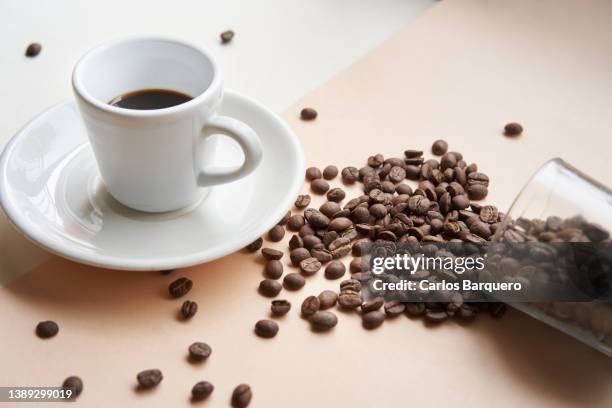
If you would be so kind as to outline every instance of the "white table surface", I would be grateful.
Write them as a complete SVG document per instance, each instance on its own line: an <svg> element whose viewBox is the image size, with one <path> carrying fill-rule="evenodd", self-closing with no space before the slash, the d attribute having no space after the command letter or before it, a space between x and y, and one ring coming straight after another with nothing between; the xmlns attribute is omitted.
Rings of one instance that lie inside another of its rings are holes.
<svg viewBox="0 0 612 408"><path fill-rule="evenodd" d="M161 34L183 39L208 48L215 54L224 70L226 87L250 95L280 113L301 96L319 85L375 47L408 22L421 14L436 1L432 0L196 0L169 2L165 1L123 0L90 1L74 0L3 0L0 4L0 112L0 148L4 145L16 131L40 111L66 98L71 98L70 77L72 67L77 59L91 47L110 39L139 34ZM21 237L8 222L4 214L0 214L0 285L29 270L51 256ZM39 56L32 59L24 57L24 50L30 42L40 42L44 48ZM232 44L220 46L218 34L227 29L232 29L237 33Z"/></svg>

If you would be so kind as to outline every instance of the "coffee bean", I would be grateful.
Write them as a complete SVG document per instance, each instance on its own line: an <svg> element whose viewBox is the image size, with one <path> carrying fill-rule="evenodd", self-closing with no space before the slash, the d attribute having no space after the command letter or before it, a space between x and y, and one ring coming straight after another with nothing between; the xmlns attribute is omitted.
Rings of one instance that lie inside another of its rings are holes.
<svg viewBox="0 0 612 408"><path fill-rule="evenodd" d="M278 279L282 276L283 272L283 266L281 262L277 260L270 260L266 262L265 269L265 274L268 278L273 279Z"/></svg>
<svg viewBox="0 0 612 408"><path fill-rule="evenodd" d="M25 55L25 56L30 57L36 57L41 52L42 48L41 44L37 43L32 43L26 48Z"/></svg>
<svg viewBox="0 0 612 408"><path fill-rule="evenodd" d="M331 180L335 178L338 174L339 171L337 167L332 165L329 165L324 168L323 173L323 177L327 180Z"/></svg>
<svg viewBox="0 0 612 408"><path fill-rule="evenodd" d="M313 120L318 116L318 112L315 109L311 108L303 108L300 113L300 116L302 120L304 120L308 121Z"/></svg>
<svg viewBox="0 0 612 408"><path fill-rule="evenodd" d="M263 338L270 338L275 337L278 332L279 328L278 324L272 320L266 319L262 319L257 322L254 330L256 335Z"/></svg>
<svg viewBox="0 0 612 408"><path fill-rule="evenodd" d="M277 225L268 231L268 239L273 242L277 242L281 241L284 237L285 233L285 231L284 227L280 225Z"/></svg>
<svg viewBox="0 0 612 408"><path fill-rule="evenodd" d="M303 247L304 245L303 239L298 235L293 235L288 244L290 250Z"/></svg>
<svg viewBox="0 0 612 408"><path fill-rule="evenodd" d="M327 194L327 198L329 201L336 202L340 202L346 197L346 193L340 188L332 188Z"/></svg>
<svg viewBox="0 0 612 408"><path fill-rule="evenodd" d="M322 265L320 261L314 257L310 257L300 261L299 266L301 271L304 275L309 276L314 274L321 269Z"/></svg>
<svg viewBox="0 0 612 408"><path fill-rule="evenodd" d="M299 266L302 261L308 258L311 258L311 255L309 251L305 248L298 248L291 251L290 254L291 263L295 266Z"/></svg>
<svg viewBox="0 0 612 408"><path fill-rule="evenodd" d="M489 183L489 178L486 174L479 172L472 172L468 174L467 178L467 182L468 186L476 185L477 184L481 184L485 186L486 187L488 187Z"/></svg>
<svg viewBox="0 0 612 408"><path fill-rule="evenodd" d="M187 300L183 302L181 309L181 313L184 319L189 319L196 315L198 309L198 305L196 302Z"/></svg>
<svg viewBox="0 0 612 408"><path fill-rule="evenodd" d="M362 300L361 295L357 292L350 290L342 290L338 297L338 304L343 307L349 309L354 309L358 307L362 304Z"/></svg>
<svg viewBox="0 0 612 408"><path fill-rule="evenodd" d="M316 167L310 167L308 168L307 168L305 173L305 177L307 181L312 181L317 179L321 179L322 175L321 171Z"/></svg>
<svg viewBox="0 0 612 408"><path fill-rule="evenodd" d="M42 321L37 324L36 329L36 333L38 337L43 338L50 338L56 336L59 331L59 326L53 321Z"/></svg>
<svg viewBox="0 0 612 408"><path fill-rule="evenodd" d="M329 224L329 230L338 232L339 233L344 231L353 225L352 221L348 218L344 217L340 217L338 218L334 218Z"/></svg>
<svg viewBox="0 0 612 408"><path fill-rule="evenodd" d="M350 167L346 167L342 170L341 175L343 182L347 184L352 184L356 182L359 178L359 171L356 167L348 166Z"/></svg>
<svg viewBox="0 0 612 408"><path fill-rule="evenodd" d="M445 312L447 311L426 310L425 313L425 320L430 323L439 323L447 319L449 315Z"/></svg>
<svg viewBox="0 0 612 408"><path fill-rule="evenodd" d="M405 157L408 159L421 157L423 155L423 151L415 150L405 150L404 153Z"/></svg>
<svg viewBox="0 0 612 408"><path fill-rule="evenodd" d="M468 197L472 200L480 200L484 199L487 195L488 194L488 190L486 186L482 184L475 184L467 187L467 189Z"/></svg>
<svg viewBox="0 0 612 408"><path fill-rule="evenodd" d="M384 305L385 301L383 297L376 297L362 303L361 305L361 309L362 313L367 313L373 311L378 310Z"/></svg>
<svg viewBox="0 0 612 408"><path fill-rule="evenodd" d="M492 224L498 221L498 214L499 216L498 209L494 206L490 205L486 205L481 208L481 209L479 213L479 217L482 221L487 223Z"/></svg>
<svg viewBox="0 0 612 408"><path fill-rule="evenodd" d="M286 314L290 311L291 307L291 303L289 301L285 300L273 300L271 303L271 311L274 316L282 316Z"/></svg>
<svg viewBox="0 0 612 408"><path fill-rule="evenodd" d="M174 298L180 298L186 294L192 289L193 283L190 279L183 277L172 282L169 286L169 291L170 295Z"/></svg>
<svg viewBox="0 0 612 408"><path fill-rule="evenodd" d="M316 179L311 182L311 190L316 194L322 195L326 193L329 190L330 186L325 180L321 179Z"/></svg>
<svg viewBox="0 0 612 408"><path fill-rule="evenodd" d="M281 251L270 248L264 248L261 250L263 257L267 260L280 260L283 256L283 252Z"/></svg>
<svg viewBox="0 0 612 408"><path fill-rule="evenodd" d="M523 131L523 126L518 123L513 122L505 125L504 130L504 135L509 137L513 137L521 135Z"/></svg>
<svg viewBox="0 0 612 408"><path fill-rule="evenodd" d="M300 214L295 214L290 217L287 223L287 228L291 231L299 231L300 228L304 226L305 222L304 217Z"/></svg>
<svg viewBox="0 0 612 408"><path fill-rule="evenodd" d="M362 286L360 282L356 280L351 278L343 281L340 283L340 287L341 291L347 291L360 292L362 288Z"/></svg>
<svg viewBox="0 0 612 408"><path fill-rule="evenodd" d="M318 297L316 296L308 296L303 302L301 306L301 312L304 317L308 317L312 315L318 311L320 307L320 302Z"/></svg>
<svg viewBox="0 0 612 408"><path fill-rule="evenodd" d="M333 291L329 290L323 290L318 296L319 301L320 305L320 310L327 309L332 307L336 305L338 297L337 293Z"/></svg>
<svg viewBox="0 0 612 408"><path fill-rule="evenodd" d="M483 222L478 220L478 221L473 222L471 223L469 228L470 232L485 239L488 239L492 234L489 224Z"/></svg>
<svg viewBox="0 0 612 408"><path fill-rule="evenodd" d="M492 317L497 318L501 318L505 313L507 309L506 304L497 302L489 305L489 312Z"/></svg>
<svg viewBox="0 0 612 408"><path fill-rule="evenodd" d="M158 385L162 381L163 377L162 372L157 369L148 369L150 370L145 370L137 374L137 379L138 383L141 388L151 388Z"/></svg>
<svg viewBox="0 0 612 408"><path fill-rule="evenodd" d="M250 244L245 247L248 251L254 252L258 250L262 247L263 243L263 239L262 238L258 238Z"/></svg>
<svg viewBox="0 0 612 408"><path fill-rule="evenodd" d="M309 204L310 206L311 199L310 195L306 194L302 195L299 195L294 203L295 207L300 208L304 208L308 207Z"/></svg>
<svg viewBox="0 0 612 408"><path fill-rule="evenodd" d="M290 273L284 276L283 282L283 286L288 290L294 291L301 289L305 284L305 278L298 273Z"/></svg>
<svg viewBox="0 0 612 408"><path fill-rule="evenodd" d="M304 248L311 250L317 246L318 246L322 245L321 240L320 238L315 235L308 235L303 238Z"/></svg>
<svg viewBox="0 0 612 408"><path fill-rule="evenodd" d="M234 31L230 30L226 30L220 34L221 43L224 44L231 42L235 34Z"/></svg>
<svg viewBox="0 0 612 408"><path fill-rule="evenodd" d="M425 313L425 304L420 302L416 302L414 303L406 303L405 306L405 311L408 316L419 316Z"/></svg>
<svg viewBox="0 0 612 408"><path fill-rule="evenodd" d="M334 313L327 311L318 311L309 318L312 330L318 332L322 332L330 330L337 325L338 320L336 315Z"/></svg>
<svg viewBox="0 0 612 408"><path fill-rule="evenodd" d="M383 323L385 319L385 315L382 311L374 310L363 314L362 319L362 326L366 329L371 330L380 327Z"/></svg>
<svg viewBox="0 0 612 408"><path fill-rule="evenodd" d="M392 167L388 176L390 181L394 183L398 183L405 179L406 177L406 172L403 168L398 166L393 166L395 167Z"/></svg>
<svg viewBox="0 0 612 408"><path fill-rule="evenodd" d="M368 166L375 168L379 167L383 164L384 160L384 156L381 154L375 154L377 155L370 156L367 161Z"/></svg>
<svg viewBox="0 0 612 408"><path fill-rule="evenodd" d="M239 384L234 390L232 394L231 403L232 408L246 408L249 404L252 398L252 393L251 389L248 385L244 384Z"/></svg>
<svg viewBox="0 0 612 408"><path fill-rule="evenodd" d="M431 150L434 155L441 156L447 152L448 148L448 144L446 141L442 140L436 140L433 144Z"/></svg>
<svg viewBox="0 0 612 408"><path fill-rule="evenodd" d="M346 267L345 266L341 261L335 260L334 259L325 269L325 277L328 279L338 279L344 275L346 271Z"/></svg>
<svg viewBox="0 0 612 408"><path fill-rule="evenodd" d="M305 217L308 222L312 228L319 228L317 229L326 228L330 222L329 218L319 211L314 209L310 210L312 211L305 212Z"/></svg>
<svg viewBox="0 0 612 408"><path fill-rule="evenodd" d="M201 342L195 342L190 345L188 349L190 358L193 360L200 361L207 359L212 353L212 349L207 343Z"/></svg>
<svg viewBox="0 0 612 408"><path fill-rule="evenodd" d="M83 389L83 383L81 378L77 376L70 376L63 381L62 388L65 390L71 390L72 394L70 398L71 399L78 397L82 393Z"/></svg>
<svg viewBox="0 0 612 408"><path fill-rule="evenodd" d="M206 381L200 381L193 386L191 392L193 401L199 401L203 400L207 398L211 395L214 390L214 386L210 382Z"/></svg>
<svg viewBox="0 0 612 408"><path fill-rule="evenodd" d="M326 201L325 203L320 206L319 211L323 214L329 218L330 218L335 214L340 211L341 211L341 207L340 206L337 202L330 201Z"/></svg>
<svg viewBox="0 0 612 408"><path fill-rule="evenodd" d="M327 249L316 246L311 249L311 255L318 260L323 264L324 264L332 260L333 258L332 254Z"/></svg>
<svg viewBox="0 0 612 408"><path fill-rule="evenodd" d="M275 280L271 279L265 279L260 282L258 290L264 296L269 297L273 297L277 296L280 292L282 288L281 284Z"/></svg>
<svg viewBox="0 0 612 408"><path fill-rule="evenodd" d="M353 274L353 273L357 273L365 271L369 269L369 265L360 257L356 257L351 260L349 267L350 272Z"/></svg>
<svg viewBox="0 0 612 408"><path fill-rule="evenodd" d="M469 201L468 197L466 195L460 194L462 195L457 195L451 198L452 207L458 210L463 210L469 207L470 202Z"/></svg>
<svg viewBox="0 0 612 408"><path fill-rule="evenodd" d="M405 312L405 307L404 303L397 301L389 301L384 304L384 309L386 316L391 317L397 316Z"/></svg>

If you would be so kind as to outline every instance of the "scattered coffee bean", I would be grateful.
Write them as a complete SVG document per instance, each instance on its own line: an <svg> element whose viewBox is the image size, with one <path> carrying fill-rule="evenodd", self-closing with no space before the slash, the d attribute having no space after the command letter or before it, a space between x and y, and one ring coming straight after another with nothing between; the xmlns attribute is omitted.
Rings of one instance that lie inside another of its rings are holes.
<svg viewBox="0 0 612 408"><path fill-rule="evenodd" d="M163 377L162 372L157 369L148 369L150 370L145 370L137 374L137 379L138 383L141 388L151 388L158 385L162 381Z"/></svg>
<svg viewBox="0 0 612 408"><path fill-rule="evenodd" d="M70 376L64 380L63 385L62 383L62 388L66 390L71 390L72 392L70 399L73 399L77 397L82 393L83 389L83 383L81 378L77 376Z"/></svg>
<svg viewBox="0 0 612 408"><path fill-rule="evenodd" d="M481 208L481 209L479 213L479 217L482 221L490 224L494 223L498 221L498 215L499 217L498 209L494 206L490 205L486 205Z"/></svg>
<svg viewBox="0 0 612 408"><path fill-rule="evenodd" d="M327 194L327 198L329 201L336 202L340 202L346 197L346 193L340 188L334 188L330 190L329 190Z"/></svg>
<svg viewBox="0 0 612 408"><path fill-rule="evenodd" d="M254 330L256 335L263 338L270 338L274 337L278 333L279 327L277 323L272 320L266 319L262 319L257 322Z"/></svg>
<svg viewBox="0 0 612 408"><path fill-rule="evenodd" d="M320 310L327 309L332 307L336 305L338 296L335 291L327 290L323 290L318 296L319 301L320 305Z"/></svg>
<svg viewBox="0 0 612 408"><path fill-rule="evenodd" d="M289 273L284 277L283 282L283 286L288 290L289 290L293 291L301 289L305 284L305 280L303 276L302 276L298 273Z"/></svg>
<svg viewBox="0 0 612 408"><path fill-rule="evenodd" d="M415 150L406 150L405 149L404 154L407 159L417 158L422 156L423 155L423 151Z"/></svg>
<svg viewBox="0 0 612 408"><path fill-rule="evenodd" d="M509 123L505 125L504 130L504 135L510 137L515 137L521 135L523 131L523 126L518 123L512 122L514 123Z"/></svg>
<svg viewBox="0 0 612 408"><path fill-rule="evenodd" d="M304 242L302 238L298 235L293 235L289 242L289 249L292 250L298 248L300 248L304 246Z"/></svg>
<svg viewBox="0 0 612 408"><path fill-rule="evenodd" d="M311 190L315 193L321 195L325 194L329 189L330 187L329 183L322 179L316 179L311 182Z"/></svg>
<svg viewBox="0 0 612 408"><path fill-rule="evenodd" d="M35 57L41 53L42 48L41 44L37 43L32 43L26 48L25 55L25 56L30 57Z"/></svg>
<svg viewBox="0 0 612 408"><path fill-rule="evenodd" d="M305 225L305 221L303 216L300 214L295 214L290 217L287 223L287 228L292 231L297 231Z"/></svg>
<svg viewBox="0 0 612 408"><path fill-rule="evenodd" d="M315 109L311 108L303 108L300 113L300 116L302 120L304 120L308 121L313 120L318 116L318 112Z"/></svg>
<svg viewBox="0 0 612 408"><path fill-rule="evenodd" d="M286 224L291 216L291 211L288 211L283 217L277 224L277 226L282 226Z"/></svg>
<svg viewBox="0 0 612 408"><path fill-rule="evenodd" d="M270 248L263 248L261 252L262 252L262 254L266 260L280 260L283 256L283 252L281 251Z"/></svg>
<svg viewBox="0 0 612 408"><path fill-rule="evenodd" d="M265 269L265 274L268 278L273 279L278 279L282 276L283 272L283 265L280 261L276 260L271 260L266 262Z"/></svg>
<svg viewBox="0 0 612 408"><path fill-rule="evenodd" d="M345 265L341 261L335 260L326 266L325 271L325 277L328 279L338 279L345 275L346 269Z"/></svg>
<svg viewBox="0 0 612 408"><path fill-rule="evenodd" d="M183 277L172 282L169 286L169 291L170 295L174 298L180 298L186 294L192 289L193 283L190 279Z"/></svg>
<svg viewBox="0 0 612 408"><path fill-rule="evenodd" d="M341 175L343 182L347 184L352 184L356 182L359 178L359 172L357 168L355 167L349 166L351 167L346 167L342 170Z"/></svg>
<svg viewBox="0 0 612 408"><path fill-rule="evenodd" d="M336 326L338 321L337 317L334 313L327 311L318 311L313 315L309 319L310 324L313 331L321 332L329 330Z"/></svg>
<svg viewBox="0 0 612 408"><path fill-rule="evenodd" d="M427 322L434 323L439 323L447 319L449 315L445 312L447 311L426 310L425 313L425 319Z"/></svg>
<svg viewBox="0 0 612 408"><path fill-rule="evenodd" d="M412 316L414 317L422 315L425 311L425 304L420 302L416 302L418 303L406 303L405 306L405 311L408 316Z"/></svg>
<svg viewBox="0 0 612 408"><path fill-rule="evenodd" d="M323 177L327 180L331 180L335 178L338 174L339 171L337 167L332 165L329 165L324 168L323 173Z"/></svg>
<svg viewBox="0 0 612 408"><path fill-rule="evenodd" d="M194 360L201 361L206 359L212 354L212 350L210 346L206 343L202 342L195 342L190 345L188 349L190 358Z"/></svg>
<svg viewBox="0 0 612 408"><path fill-rule="evenodd" d="M468 197L472 200L481 200L485 198L488 194L488 190L486 186L482 184L475 184L467 187L467 189Z"/></svg>
<svg viewBox="0 0 612 408"><path fill-rule="evenodd" d="M386 316L391 317L397 316L405 312L405 307L404 303L397 301L389 301L384 304L384 309Z"/></svg>
<svg viewBox="0 0 612 408"><path fill-rule="evenodd" d="M436 140L433 144L431 150L434 155L441 156L445 154L447 152L448 148L448 144L446 141L442 140Z"/></svg>
<svg viewBox="0 0 612 408"><path fill-rule="evenodd" d="M301 271L304 275L309 276L314 274L320 270L322 266L321 262L317 259L313 257L310 257L300 261L299 266Z"/></svg>
<svg viewBox="0 0 612 408"><path fill-rule="evenodd" d="M262 238L258 238L250 244L246 246L246 249L249 251L254 252L258 250L262 247L263 243L263 239Z"/></svg>
<svg viewBox="0 0 612 408"><path fill-rule="evenodd" d="M385 319L385 315L382 311L374 310L363 314L362 319L362 324L365 329L371 330L380 327L383 323Z"/></svg>
<svg viewBox="0 0 612 408"><path fill-rule="evenodd" d="M188 319L192 318L197 312L198 308L198 304L194 301L187 300L183 302L181 309L181 313L183 317L183 318Z"/></svg>
<svg viewBox="0 0 612 408"><path fill-rule="evenodd" d="M318 297L316 296L308 296L303 302L301 306L301 312L304 317L308 317L313 315L315 313L320 309L320 302Z"/></svg>
<svg viewBox="0 0 612 408"><path fill-rule="evenodd" d="M311 258L311 255L308 249L304 248L296 248L290 252L290 256L291 262L294 266L299 266L302 261L306 259Z"/></svg>
<svg viewBox="0 0 612 408"><path fill-rule="evenodd" d="M232 394L231 403L232 408L245 408L249 405L252 398L252 390L248 385L244 384L239 384L234 390Z"/></svg>
<svg viewBox="0 0 612 408"><path fill-rule="evenodd" d="M281 241L284 237L285 233L285 228L281 225L277 225L268 231L268 239L273 242L277 242Z"/></svg>
<svg viewBox="0 0 612 408"><path fill-rule="evenodd" d="M307 168L305 173L305 177L307 181L311 181L322 178L322 174L318 167L310 167L308 168Z"/></svg>
<svg viewBox="0 0 612 408"><path fill-rule="evenodd" d="M199 401L203 400L207 398L211 395L214 390L214 386L210 382L206 381L200 381L193 386L191 392L193 402L194 401Z"/></svg>
<svg viewBox="0 0 612 408"><path fill-rule="evenodd" d="M259 287L259 292L264 296L269 297L273 297L277 296L280 292L282 288L281 284L277 281L272 279L265 279L260 282Z"/></svg>
<svg viewBox="0 0 612 408"><path fill-rule="evenodd" d="M285 300L273 300L271 303L271 311L274 316L282 316L286 314L290 311L291 307L291 303L289 301Z"/></svg>
<svg viewBox="0 0 612 408"><path fill-rule="evenodd" d="M342 290L338 298L338 304L344 308L349 309L355 309L362 304L362 298L359 292L350 290Z"/></svg>
<svg viewBox="0 0 612 408"><path fill-rule="evenodd" d="M362 303L361 305L361 309L362 313L367 313L373 311L378 310L384 305L385 301L383 297L376 297Z"/></svg>
<svg viewBox="0 0 612 408"><path fill-rule="evenodd" d="M360 292L362 288L362 286L360 282L356 280L351 278L343 281L340 283L340 287L341 291L347 291Z"/></svg>
<svg viewBox="0 0 612 408"><path fill-rule="evenodd" d="M231 42L235 34L234 31L230 30L226 30L220 34L221 43L224 44Z"/></svg>
<svg viewBox="0 0 612 408"><path fill-rule="evenodd" d="M50 338L56 336L59 331L59 326L53 321L42 321L37 324L36 329L36 333L38 337L43 338Z"/></svg>
<svg viewBox="0 0 612 408"><path fill-rule="evenodd" d="M294 203L295 207L300 208L305 208L309 206L311 201L311 196L307 194L303 195L299 195Z"/></svg>

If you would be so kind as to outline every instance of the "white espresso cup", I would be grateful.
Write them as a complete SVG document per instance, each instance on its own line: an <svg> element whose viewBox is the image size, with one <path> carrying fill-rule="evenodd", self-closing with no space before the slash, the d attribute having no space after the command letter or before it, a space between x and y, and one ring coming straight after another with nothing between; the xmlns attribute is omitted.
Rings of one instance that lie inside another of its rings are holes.
<svg viewBox="0 0 612 408"><path fill-rule="evenodd" d="M179 41L161 38L135 38L105 44L93 49L78 61L73 71L72 82L77 101L102 178L110 194L119 202L134 209L147 212L162 212L176 210L196 203L205 195L207 187L230 182L248 175L258 166L262 157L261 142L253 130L238 119L218 115L223 93L222 80L218 65L206 51ZM162 109L146 110L127 109L108 104L114 97L145 89L165 89L185 94L194 98L184 103ZM225 135L235 140L242 149L245 158L241 166L212 166L216 148L216 139L210 136L218 134Z"/></svg>

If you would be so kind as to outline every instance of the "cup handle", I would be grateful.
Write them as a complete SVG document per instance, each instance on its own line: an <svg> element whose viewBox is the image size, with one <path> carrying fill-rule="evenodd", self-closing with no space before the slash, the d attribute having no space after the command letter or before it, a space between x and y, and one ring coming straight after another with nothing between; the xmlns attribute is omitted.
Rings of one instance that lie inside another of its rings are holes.
<svg viewBox="0 0 612 408"><path fill-rule="evenodd" d="M254 171L260 163L263 155L261 142L258 136L249 126L238 120L229 117L216 115L209 118L202 130L203 138L207 138L215 134L221 134L229 137L235 140L240 146L244 155L244 161L241 165L235 166L207 166L202 168L198 176L197 182L200 187L207 187L227 183L244 177Z"/></svg>

